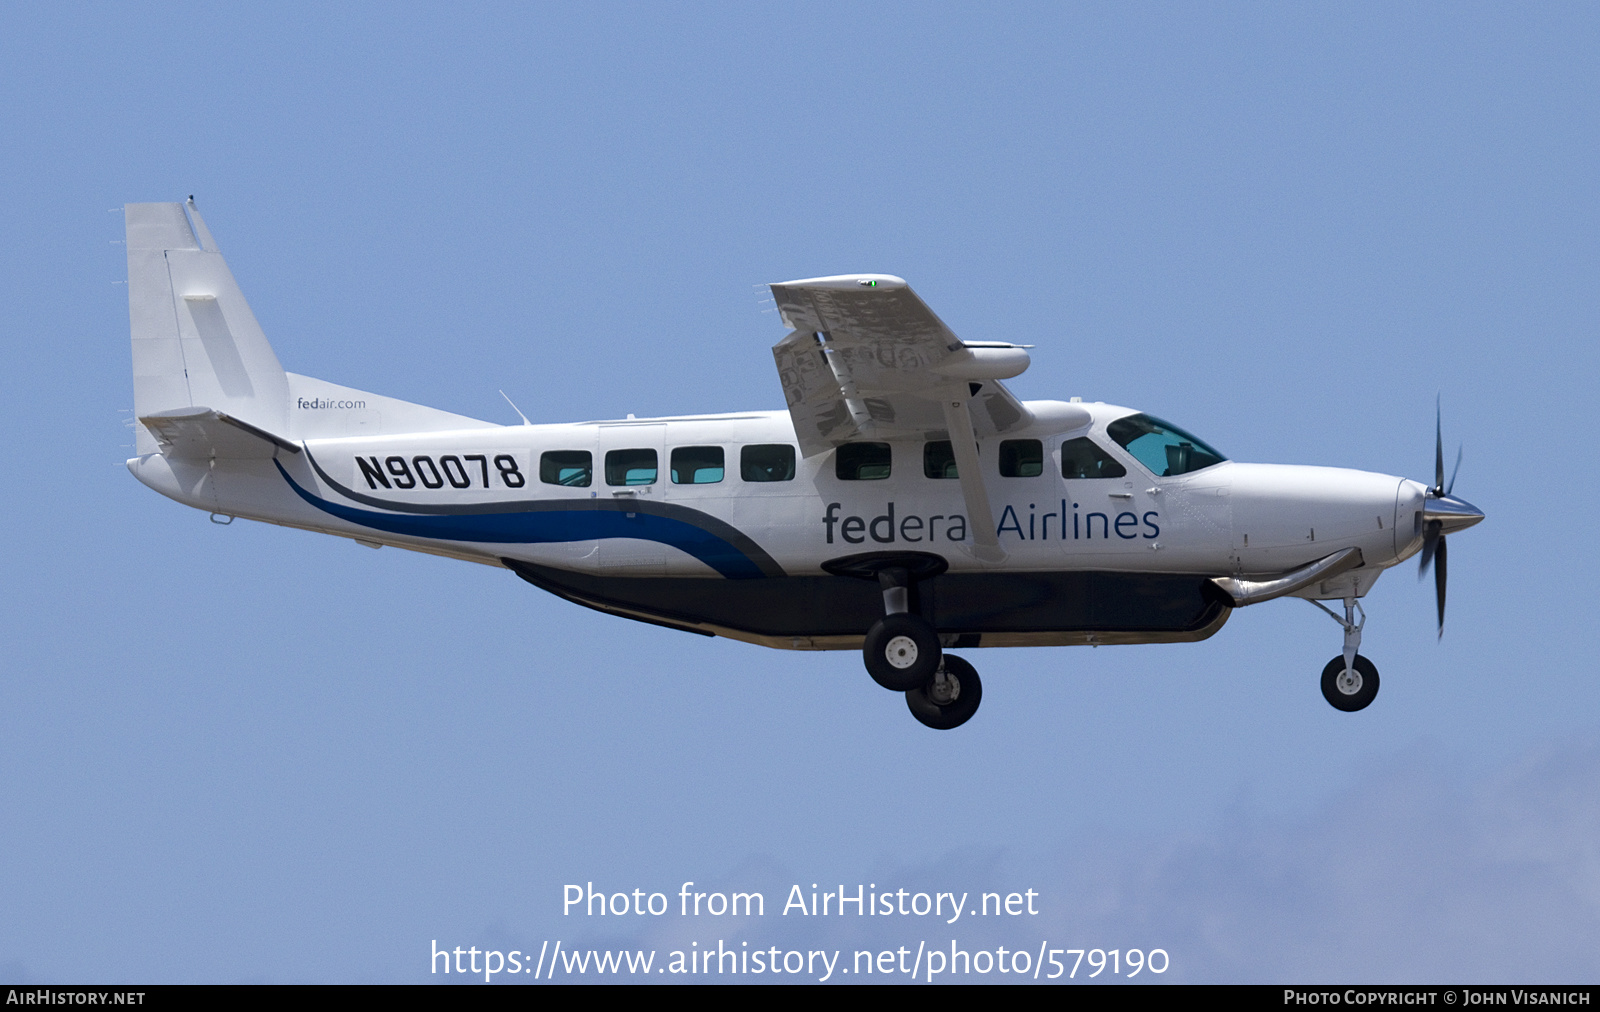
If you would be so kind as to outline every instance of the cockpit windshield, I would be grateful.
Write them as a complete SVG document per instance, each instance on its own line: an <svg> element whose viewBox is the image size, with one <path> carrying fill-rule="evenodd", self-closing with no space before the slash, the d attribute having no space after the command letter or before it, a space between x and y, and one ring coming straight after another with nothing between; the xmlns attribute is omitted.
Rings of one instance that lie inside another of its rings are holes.
<svg viewBox="0 0 1600 1012"><path fill-rule="evenodd" d="M1225 457L1197 438L1177 427L1147 414L1137 414L1116 420L1107 426L1107 434L1157 477L1168 477L1192 472L1226 461Z"/></svg>

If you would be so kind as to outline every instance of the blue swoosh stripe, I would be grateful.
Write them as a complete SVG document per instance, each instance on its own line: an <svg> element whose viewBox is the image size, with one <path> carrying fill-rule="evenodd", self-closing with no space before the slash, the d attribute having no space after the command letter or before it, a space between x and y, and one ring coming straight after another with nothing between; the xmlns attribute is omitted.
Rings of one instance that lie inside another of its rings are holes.
<svg viewBox="0 0 1600 1012"><path fill-rule="evenodd" d="M533 511L506 513L425 515L382 513L336 504L304 490L275 459L279 471L300 498L322 511L355 524L399 535L464 542L537 544L624 538L652 541L682 550L728 579L753 579L765 576L756 562L720 537L682 520L639 512L629 516L622 511L586 509Z"/></svg>

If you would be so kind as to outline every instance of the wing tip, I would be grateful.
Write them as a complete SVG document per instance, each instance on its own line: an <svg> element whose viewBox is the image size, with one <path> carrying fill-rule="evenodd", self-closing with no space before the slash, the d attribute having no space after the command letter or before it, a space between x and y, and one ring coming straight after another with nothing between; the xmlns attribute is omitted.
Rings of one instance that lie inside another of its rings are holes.
<svg viewBox="0 0 1600 1012"><path fill-rule="evenodd" d="M770 286L774 289L794 289L798 288L844 290L854 290L862 288L899 289L909 286L903 278L885 274L848 274L810 278L774 283Z"/></svg>

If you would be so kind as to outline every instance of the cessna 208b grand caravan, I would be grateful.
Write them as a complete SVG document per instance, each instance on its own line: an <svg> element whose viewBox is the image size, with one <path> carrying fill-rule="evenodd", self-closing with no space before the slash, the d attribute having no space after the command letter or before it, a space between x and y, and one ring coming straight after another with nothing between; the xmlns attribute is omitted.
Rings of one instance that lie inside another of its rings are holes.
<svg viewBox="0 0 1600 1012"><path fill-rule="evenodd" d="M142 483L221 522L241 517L504 567L533 585L591 609L680 630L799 650L863 649L868 672L931 728L954 728L972 716L983 694L977 671L950 648L1199 641L1216 633L1234 609L1291 594L1314 602L1344 628L1344 647L1322 673L1323 695L1339 710L1363 709L1378 692L1378 672L1358 651L1365 618L1359 602L1382 572L1419 552L1434 566L1442 630L1447 536L1484 516L1445 485L1438 437L1434 485L1350 469L1234 463L1195 436L1152 415L1099 403L1017 400L1002 383L1029 366L1025 345L960 341L899 277L863 274L807 279L770 286L789 333L772 348L788 410L507 427L284 372L191 199L125 206L138 450L127 466Z"/></svg>

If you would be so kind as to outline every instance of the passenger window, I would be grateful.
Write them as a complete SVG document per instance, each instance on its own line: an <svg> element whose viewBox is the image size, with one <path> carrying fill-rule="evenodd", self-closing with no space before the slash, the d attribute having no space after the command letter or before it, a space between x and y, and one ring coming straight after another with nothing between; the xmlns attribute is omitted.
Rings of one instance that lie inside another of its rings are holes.
<svg viewBox="0 0 1600 1012"><path fill-rule="evenodd" d="M958 479L958 468L954 457L951 441L944 441L929 441L924 444L923 467L925 477L933 479Z"/></svg>
<svg viewBox="0 0 1600 1012"><path fill-rule="evenodd" d="M576 487L588 487L592 482L592 454L588 451L547 451L542 454L540 460L540 480L546 484Z"/></svg>
<svg viewBox="0 0 1600 1012"><path fill-rule="evenodd" d="M705 484L722 482L724 475L724 452L721 447L704 446L700 447L682 447L673 449L670 461L672 482L676 484Z"/></svg>
<svg viewBox="0 0 1600 1012"><path fill-rule="evenodd" d="M744 446L741 450L741 478L748 482L773 482L794 480L796 465L795 447L787 444L759 444Z"/></svg>
<svg viewBox="0 0 1600 1012"><path fill-rule="evenodd" d="M889 444L880 442L861 442L842 444L836 452L836 475L841 480L874 480L887 479L891 472L891 452Z"/></svg>
<svg viewBox="0 0 1600 1012"><path fill-rule="evenodd" d="M1086 436L1063 442L1061 453L1062 477L1068 479L1106 478L1125 477L1125 468Z"/></svg>
<svg viewBox="0 0 1600 1012"><path fill-rule="evenodd" d="M1043 446L1041 441L1029 439L1005 440L1000 443L999 463L1000 475L1004 477L1037 477L1043 474Z"/></svg>
<svg viewBox="0 0 1600 1012"><path fill-rule="evenodd" d="M658 454L654 448L642 449L625 449L608 451L605 458L606 481L609 485L620 486L649 485L656 481L658 470Z"/></svg>

